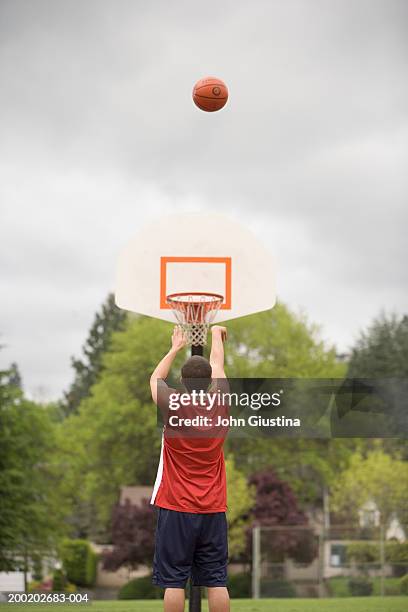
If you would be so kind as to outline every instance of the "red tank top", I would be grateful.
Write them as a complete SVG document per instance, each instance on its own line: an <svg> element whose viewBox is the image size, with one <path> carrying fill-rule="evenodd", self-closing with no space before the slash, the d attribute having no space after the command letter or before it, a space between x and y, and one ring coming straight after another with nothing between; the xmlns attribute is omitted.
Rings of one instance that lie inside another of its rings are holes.
<svg viewBox="0 0 408 612"><path fill-rule="evenodd" d="M169 410L164 427L160 460L151 503L160 507L182 512L203 513L225 512L227 508L226 479L223 446L228 430L226 423L220 424L220 419L228 419L228 407L224 404L216 403L210 411L205 408L191 405L181 407L176 411ZM181 419L193 419L193 423L185 423ZM202 420L206 417L207 421Z"/></svg>

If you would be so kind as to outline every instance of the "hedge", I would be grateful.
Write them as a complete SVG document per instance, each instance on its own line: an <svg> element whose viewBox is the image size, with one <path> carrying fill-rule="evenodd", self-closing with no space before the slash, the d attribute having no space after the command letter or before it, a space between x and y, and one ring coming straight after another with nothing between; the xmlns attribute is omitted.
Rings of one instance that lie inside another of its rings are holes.
<svg viewBox="0 0 408 612"><path fill-rule="evenodd" d="M385 558L387 562L393 565L393 572L394 576L404 576L408 571L408 542L400 543L401 542L393 542L395 541L386 543L385 552Z"/></svg>
<svg viewBox="0 0 408 612"><path fill-rule="evenodd" d="M93 550L89 542L86 540L77 539L77 540L64 539L59 548L59 553L65 573L67 577L68 581L82 587L91 587L95 584L97 571L98 556Z"/></svg>
<svg viewBox="0 0 408 612"><path fill-rule="evenodd" d="M350 577L345 576L339 576L328 579L326 582L330 596L335 598L346 597L350 597L351 595L349 584ZM384 587L385 595L392 595L396 596L401 594L401 579L393 577L386 577L384 580ZM372 596L381 596L381 577L377 576L371 578L373 586Z"/></svg>
<svg viewBox="0 0 408 612"><path fill-rule="evenodd" d="M408 574L407 574L401 578L400 581L400 593L403 595L408 595Z"/></svg>
<svg viewBox="0 0 408 612"><path fill-rule="evenodd" d="M346 557L348 562L353 561L359 564L372 563L378 563L380 560L380 549L379 544L376 544L364 542L356 542L347 545L346 552Z"/></svg>
<svg viewBox="0 0 408 612"><path fill-rule="evenodd" d="M260 584L261 592L263 597L282 598L291 598L296 597L296 590L293 584L288 581L283 579L279 580L275 580L263 579Z"/></svg>
<svg viewBox="0 0 408 612"><path fill-rule="evenodd" d="M358 542L347 544L346 552L347 562L353 561L358 564L380 564L380 543ZM408 542L401 543L394 541L390 541L385 543L384 551L385 555L385 562L393 566L393 576L403 576L408 570Z"/></svg>
<svg viewBox="0 0 408 612"><path fill-rule="evenodd" d="M240 573L236 574L233 574L228 577L228 590L231 598L251 598L251 575L248 573Z"/></svg>
<svg viewBox="0 0 408 612"><path fill-rule="evenodd" d="M126 600L133 599L162 599L164 595L164 590L152 584L152 575L136 578L131 580L121 587L118 594L118 599Z"/></svg>
<svg viewBox="0 0 408 612"><path fill-rule="evenodd" d="M348 583L349 591L352 596L370 596L373 591L373 582L369 578L365 577L355 577L349 579Z"/></svg>

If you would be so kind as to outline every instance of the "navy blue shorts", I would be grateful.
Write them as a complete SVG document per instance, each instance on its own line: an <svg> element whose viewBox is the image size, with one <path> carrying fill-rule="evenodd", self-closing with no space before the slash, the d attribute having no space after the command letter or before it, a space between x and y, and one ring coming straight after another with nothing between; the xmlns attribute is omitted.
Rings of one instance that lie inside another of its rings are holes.
<svg viewBox="0 0 408 612"><path fill-rule="evenodd" d="M228 555L227 532L227 522L225 513L198 514L158 508L158 518L157 522L153 571L153 583L164 588L184 588L190 576L195 586L205 586L209 587L226 586L227 582L227 567Z"/></svg>

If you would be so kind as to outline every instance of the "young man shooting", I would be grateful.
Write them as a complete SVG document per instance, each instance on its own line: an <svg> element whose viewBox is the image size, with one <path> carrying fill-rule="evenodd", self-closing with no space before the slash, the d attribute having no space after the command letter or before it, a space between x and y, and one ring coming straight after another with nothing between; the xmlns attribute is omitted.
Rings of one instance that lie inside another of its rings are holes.
<svg viewBox="0 0 408 612"><path fill-rule="evenodd" d="M217 428L213 425L219 417L228 415L227 405L213 401L196 406L194 391L209 393L229 391L224 370L224 341L226 337L226 327L212 326L212 341L210 361L200 356L194 356L188 359L182 368L182 382L192 400L181 403L177 411L180 417L208 416L206 425L194 427L180 426L170 426L169 417L177 412L169 407L180 394L164 382L178 351L184 348L186 343L182 329L177 325L173 332L171 349L157 366L150 379L152 398L162 412L165 423L159 467L151 503L158 507L153 579L155 584L165 589L164 612L183 612L185 603L185 587L190 575L195 586L207 587L210 612L229 612L229 595L226 587L228 554L226 508L226 478L223 447L228 428Z"/></svg>

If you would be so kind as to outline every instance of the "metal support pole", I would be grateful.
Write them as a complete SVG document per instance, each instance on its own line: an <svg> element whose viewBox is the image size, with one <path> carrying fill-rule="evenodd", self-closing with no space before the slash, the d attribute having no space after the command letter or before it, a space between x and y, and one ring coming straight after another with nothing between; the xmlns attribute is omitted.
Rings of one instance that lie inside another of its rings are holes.
<svg viewBox="0 0 408 612"><path fill-rule="evenodd" d="M318 571L319 597L324 597L323 591L324 577L324 563L325 547L324 534L320 533L318 536Z"/></svg>
<svg viewBox="0 0 408 612"><path fill-rule="evenodd" d="M201 604L201 588L199 587L193 586L191 579L190 578L189 597L189 612L201 612L202 609ZM191 345L191 356L198 355L203 357L204 351L204 347L201 345Z"/></svg>
<svg viewBox="0 0 408 612"><path fill-rule="evenodd" d="M385 545L384 547L385 532L384 527L381 523L380 530L380 561L381 567L380 590L380 595L383 597L385 594Z"/></svg>
<svg viewBox="0 0 408 612"><path fill-rule="evenodd" d="M252 598L256 599L260 599L260 557L261 553L260 546L260 526L254 526L252 533Z"/></svg>
<svg viewBox="0 0 408 612"><path fill-rule="evenodd" d="M195 587L192 583L190 579L189 602L189 612L201 612L202 609L201 604L201 587Z"/></svg>

